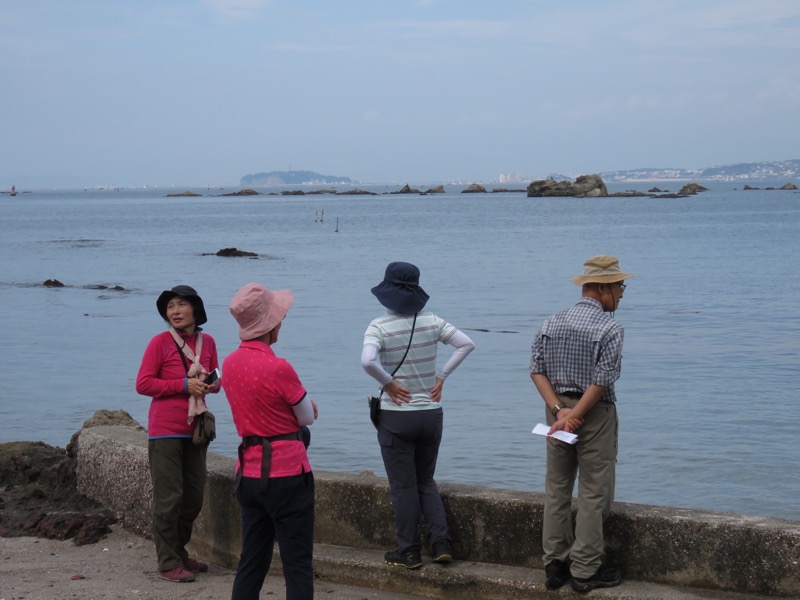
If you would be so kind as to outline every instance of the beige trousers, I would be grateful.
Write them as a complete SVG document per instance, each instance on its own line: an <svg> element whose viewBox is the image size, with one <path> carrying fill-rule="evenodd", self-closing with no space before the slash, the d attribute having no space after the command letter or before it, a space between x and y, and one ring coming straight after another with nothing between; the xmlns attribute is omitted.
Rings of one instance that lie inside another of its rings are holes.
<svg viewBox="0 0 800 600"><path fill-rule="evenodd" d="M543 530L543 560L545 565L554 560L570 562L572 577L587 578L595 574L601 565L604 549L603 524L614 500L618 429L617 411L614 403L598 402L585 416L583 425L578 431L579 441L574 445L547 438L547 467ZM573 533L571 501L576 475L579 477L577 511ZM559 395L560 403L572 408L579 400ZM547 410L547 424L551 425L555 420Z"/></svg>

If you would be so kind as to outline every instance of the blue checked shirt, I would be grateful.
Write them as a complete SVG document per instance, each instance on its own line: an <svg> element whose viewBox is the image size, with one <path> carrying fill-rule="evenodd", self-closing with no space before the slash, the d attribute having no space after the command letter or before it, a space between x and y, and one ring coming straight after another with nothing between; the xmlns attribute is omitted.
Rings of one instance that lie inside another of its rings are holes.
<svg viewBox="0 0 800 600"><path fill-rule="evenodd" d="M599 401L616 402L613 384L620 377L624 329L616 320L603 310L602 305L597 300L584 297L574 306L550 317L544 322L533 340L530 373L546 375L556 393L575 392L583 393L591 384L606 387Z"/></svg>

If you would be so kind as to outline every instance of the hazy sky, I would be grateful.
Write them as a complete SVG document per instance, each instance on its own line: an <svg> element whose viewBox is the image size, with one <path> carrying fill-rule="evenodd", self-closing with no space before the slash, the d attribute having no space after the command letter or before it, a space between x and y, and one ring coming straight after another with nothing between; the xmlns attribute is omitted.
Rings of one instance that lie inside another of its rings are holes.
<svg viewBox="0 0 800 600"><path fill-rule="evenodd" d="M691 168L738 162L800 158L800 2L794 0L365 0L0 0L0 188L45 186L234 185L244 174L275 170L309 170L371 182L436 182L496 179L503 172L539 178L555 172L569 175L649 166Z"/></svg>

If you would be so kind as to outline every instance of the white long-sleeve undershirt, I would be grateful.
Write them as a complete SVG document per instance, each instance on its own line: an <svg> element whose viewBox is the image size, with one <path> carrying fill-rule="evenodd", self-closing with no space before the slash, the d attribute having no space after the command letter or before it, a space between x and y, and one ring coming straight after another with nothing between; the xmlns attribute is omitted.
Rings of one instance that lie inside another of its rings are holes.
<svg viewBox="0 0 800 600"><path fill-rule="evenodd" d="M453 353L443 367L437 372L436 377L445 380L475 348L474 342L465 334L460 331L456 330L451 336L447 344L456 348ZM364 345L362 350L361 363L365 371L383 386L392 381L392 375L385 370L379 360L379 349L372 345Z"/></svg>
<svg viewBox="0 0 800 600"><path fill-rule="evenodd" d="M314 412L313 405L309 396L307 394L299 403L291 407L300 426L306 426L314 424Z"/></svg>

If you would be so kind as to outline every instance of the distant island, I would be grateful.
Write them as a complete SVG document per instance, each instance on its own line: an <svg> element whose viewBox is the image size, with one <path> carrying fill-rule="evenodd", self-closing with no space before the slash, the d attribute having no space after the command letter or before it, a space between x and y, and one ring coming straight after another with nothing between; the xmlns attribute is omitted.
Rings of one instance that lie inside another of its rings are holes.
<svg viewBox="0 0 800 600"><path fill-rule="evenodd" d="M331 184L351 184L352 180L348 177L325 175L311 171L305 170L299 171L274 171L245 175L240 180L241 186L273 186L278 185Z"/></svg>

